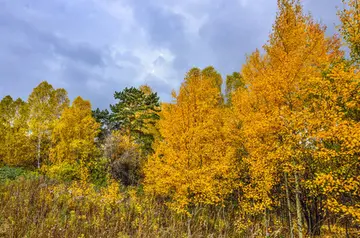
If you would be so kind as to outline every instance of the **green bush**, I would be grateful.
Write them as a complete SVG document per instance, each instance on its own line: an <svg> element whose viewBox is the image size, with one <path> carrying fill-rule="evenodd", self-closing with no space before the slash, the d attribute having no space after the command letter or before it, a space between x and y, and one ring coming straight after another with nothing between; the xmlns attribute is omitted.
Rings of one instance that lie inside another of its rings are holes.
<svg viewBox="0 0 360 238"><path fill-rule="evenodd" d="M22 175L25 173L25 170L21 168L11 167L5 166L0 168L0 181L2 182L6 180L13 180Z"/></svg>
<svg viewBox="0 0 360 238"><path fill-rule="evenodd" d="M109 164L109 160L106 158L100 158L93 161L93 162L89 164L90 180L95 186L100 187L106 186L107 183L110 175L108 171Z"/></svg>
<svg viewBox="0 0 360 238"><path fill-rule="evenodd" d="M27 178L36 177L38 174L35 172L24 169L19 167L15 167L3 166L4 167L0 167L0 183L4 182L7 180L14 180L20 176L23 176Z"/></svg>

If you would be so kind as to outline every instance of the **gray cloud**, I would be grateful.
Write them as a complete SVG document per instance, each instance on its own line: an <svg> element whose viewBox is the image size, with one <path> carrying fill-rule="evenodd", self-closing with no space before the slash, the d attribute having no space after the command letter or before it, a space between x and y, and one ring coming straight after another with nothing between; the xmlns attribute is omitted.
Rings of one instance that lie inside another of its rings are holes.
<svg viewBox="0 0 360 238"><path fill-rule="evenodd" d="M214 9L214 16L204 25L200 31L202 39L209 44L210 48L214 51L214 55L216 55L214 63L216 68L221 68L226 72L239 71L245 55L246 53L250 53L255 49L261 46L266 40L268 33L270 30L275 9L275 1L271 3L271 1L262 1L264 9L263 10L249 6L242 5L240 1L230 0L221 5L218 9Z"/></svg>
<svg viewBox="0 0 360 238"><path fill-rule="evenodd" d="M224 75L239 70L245 59L245 54L250 53L265 43L275 17L276 1L260 0L194 0L156 0L152 1L140 0L75 0L69 1L49 0L0 0L0 97L10 94L15 97L21 97L25 99L34 87L43 80L47 80L56 87L65 87L72 99L79 95L92 101L95 107L106 107L113 102L113 93L127 86L137 86L146 83L153 87L165 101L170 101L170 91L179 86L186 71L191 67L204 67L211 64ZM314 18L329 26L328 34L335 33L334 25L337 21L335 5L341 6L340 0L303 0L305 10L312 12Z"/></svg>

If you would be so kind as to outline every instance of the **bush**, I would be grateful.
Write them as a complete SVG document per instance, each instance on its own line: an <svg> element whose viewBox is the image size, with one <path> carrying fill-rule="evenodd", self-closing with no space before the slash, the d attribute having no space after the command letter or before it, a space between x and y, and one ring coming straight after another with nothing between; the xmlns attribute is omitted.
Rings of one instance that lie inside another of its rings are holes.
<svg viewBox="0 0 360 238"><path fill-rule="evenodd" d="M95 185L98 187L102 187L106 185L108 182L109 178L109 174L108 170L109 160L106 158L100 158L90 162L89 166L90 174L90 181Z"/></svg>
<svg viewBox="0 0 360 238"><path fill-rule="evenodd" d="M129 136L123 134L119 131L115 131L110 135L106 137L104 146L103 148L104 156L109 159L110 163L110 172L113 178L121 182L124 186L134 185L138 185L140 181L142 176L141 171L141 166L142 162L141 151L139 147L131 140Z"/></svg>
<svg viewBox="0 0 360 238"><path fill-rule="evenodd" d="M31 177L36 177L38 174L35 172L23 169L23 168L18 167L14 167L4 166L5 167L0 167L0 183L4 182L7 180L14 180L20 176L23 176L28 178Z"/></svg>
<svg viewBox="0 0 360 238"><path fill-rule="evenodd" d="M43 172L44 170L47 177L60 181L67 182L69 182L75 180L81 179L80 170L81 172L80 165L76 163L60 162L62 163L55 164L50 166L46 166L42 168Z"/></svg>
<svg viewBox="0 0 360 238"><path fill-rule="evenodd" d="M111 164L111 172L112 176L126 186L134 185L138 185L139 182L141 178L141 173L140 154L135 150L129 150L120 155L118 159L114 160Z"/></svg>

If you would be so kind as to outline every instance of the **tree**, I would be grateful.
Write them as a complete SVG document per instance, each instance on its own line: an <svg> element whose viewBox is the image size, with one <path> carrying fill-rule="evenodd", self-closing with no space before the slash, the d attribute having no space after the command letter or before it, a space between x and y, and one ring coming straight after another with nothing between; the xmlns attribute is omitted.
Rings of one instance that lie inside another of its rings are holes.
<svg viewBox="0 0 360 238"><path fill-rule="evenodd" d="M91 105L89 101L84 100L80 97L77 97L72 103L71 107L65 109L60 119L56 123L51 138L51 140L54 146L50 150L50 162L52 163L52 167L47 168L48 171L53 171L55 167L60 171L67 167L78 167L79 169L75 175L85 181L89 178L91 168L95 167L97 162L96 159L99 155L99 151L95 143L95 139L100 131L100 124L95 121L91 114Z"/></svg>
<svg viewBox="0 0 360 238"><path fill-rule="evenodd" d="M240 88L245 88L245 84L240 73L236 72L232 73L234 74L228 75L227 74L226 81L225 96L227 104L230 105L231 105L231 97L234 92Z"/></svg>
<svg viewBox="0 0 360 238"><path fill-rule="evenodd" d="M209 66L200 71L196 68L191 69L191 70L189 71L194 70L194 73L198 73L200 76L201 77L206 77L208 81L211 81L212 85L217 88L218 88L219 91L222 92L222 84L223 82L221 74L215 70L216 69L212 66ZM221 92L221 96L219 100L219 104L224 104L224 96Z"/></svg>
<svg viewBox="0 0 360 238"><path fill-rule="evenodd" d="M120 92L115 92L114 96L119 102L114 105L110 105L111 111L112 111L111 120L115 123L114 128L122 130L132 138L140 145L142 150L145 155L152 153L152 144L154 140L154 136L150 129L154 127L159 118L158 113L160 109L159 97L148 88L143 88L143 90L132 87L130 88L126 88Z"/></svg>
<svg viewBox="0 0 360 238"><path fill-rule="evenodd" d="M31 147L31 141L29 135L29 130L27 124L28 112L26 103L20 99L20 98L14 101L10 96L5 96L0 102L0 111L2 112L0 116L0 158L5 164L13 166L31 166L34 162L33 158L33 153Z"/></svg>
<svg viewBox="0 0 360 238"><path fill-rule="evenodd" d="M313 152L313 164L318 168L313 178L306 182L310 192L319 197L323 197L323 202L328 214L333 214L337 217L343 217L342 222L349 223L352 221L357 224L360 224L360 207L359 209L360 196L358 192L360 188L359 180L360 176L360 163L359 159L360 151L360 143L358 139L360 135L360 96L358 92L360 84L360 77L358 66L351 65L351 63L345 61L341 61L330 68L324 75L324 81L320 84L316 85L317 90L312 90L314 111L308 121L312 124L313 142L315 149Z"/></svg>
<svg viewBox="0 0 360 238"><path fill-rule="evenodd" d="M55 146L51 149L50 158L51 162L55 163L67 161L68 162L73 162L77 161L88 162L96 153L95 139L99 131L99 125L91 115L91 106L89 101L84 101L81 97L77 97L69 108L65 109L60 119L56 122L52 136L52 142Z"/></svg>
<svg viewBox="0 0 360 238"><path fill-rule="evenodd" d="M248 202L243 205L250 213L257 214L263 213L264 219L268 221L268 210L277 209L277 204L281 204L281 198L287 196L287 200L290 201L289 196L293 195L295 203L298 231L298 236L302 237L303 215L308 226L308 233L312 235L319 235L324 216L322 198L310 193L303 182L314 178L316 170L320 168L315 166L313 154L314 153L312 127L308 120L313 113L311 89L316 89L315 85L323 84L323 73L342 58L343 54L339 49L341 45L336 37L325 38L325 28L319 24L315 23L310 16L304 15L299 1L287 0L278 0L278 12L269 41L264 47L263 56L258 50L247 58L247 62L243 67L241 74L247 86L247 90L237 90L233 98L234 111L242 125L241 130L248 155L245 159L249 167L250 179L245 189L245 197ZM292 210L286 203L287 209ZM284 180L290 182L284 184Z"/></svg>
<svg viewBox="0 0 360 238"><path fill-rule="evenodd" d="M201 70L194 68L189 71L180 89L179 95L173 92L174 103L163 105L159 126L162 139L155 149L155 154L149 158L144 170L145 174L145 190L158 196L171 198L173 208L180 211L186 210L189 205L200 204L222 204L232 192L234 180L237 176L234 170L235 160L235 151L233 150L229 127L224 126L227 120L228 111L224 109L219 103L222 97L220 89L214 82L211 75L203 74Z"/></svg>
<svg viewBox="0 0 360 238"><path fill-rule="evenodd" d="M61 116L63 110L68 107L69 103L67 92L63 89L55 89L48 83L44 81L34 88L28 99L29 113L29 126L32 137L36 139L36 147L37 167L40 168L42 161L47 159L50 147L51 133L54 126L54 122Z"/></svg>
<svg viewBox="0 0 360 238"><path fill-rule="evenodd" d="M359 22L359 6L357 1L348 0L343 2L347 5L345 9L339 12L341 22L340 31L350 50L350 55L351 59L342 59L335 63L330 65L329 69L323 72L323 81L314 81L309 87L309 95L311 95L312 109L312 113L309 113L308 122L312 127L313 147L317 149L313 151L314 163L317 169L314 177L310 180L306 184L310 192L323 199L323 202L329 216L341 217L340 222L345 223L347 236L349 236L347 226L352 222L356 224L360 224L360 211L359 207L360 197L358 192L360 187L358 182L360 177L359 148L358 137L359 139L360 117L360 97L358 91L360 85L359 64L359 34L358 30Z"/></svg>
<svg viewBox="0 0 360 238"><path fill-rule="evenodd" d="M222 82L222 78L218 71L217 72L213 66L209 66L205 68L201 71L201 76L204 77L205 77L212 82L213 86L218 88L221 93ZM195 69L194 67L195 71L197 71L196 67Z"/></svg>

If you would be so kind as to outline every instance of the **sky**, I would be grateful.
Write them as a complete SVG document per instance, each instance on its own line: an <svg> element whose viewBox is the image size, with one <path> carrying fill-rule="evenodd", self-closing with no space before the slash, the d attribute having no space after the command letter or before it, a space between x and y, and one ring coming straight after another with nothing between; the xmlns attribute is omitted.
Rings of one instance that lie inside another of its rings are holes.
<svg viewBox="0 0 360 238"><path fill-rule="evenodd" d="M276 0L0 0L0 98L8 94L15 98L20 97L26 100L31 91L42 81L46 80L56 88L65 88L73 100L77 95L90 100L94 108L105 108L114 103L113 95L115 91L120 91L127 87L148 84L158 93L162 101L171 101L171 90L178 89L187 71L193 67L203 68L212 65L224 76L240 69L248 54L261 47L266 42L276 15ZM328 35L336 32L335 25L338 21L336 14L336 7L342 7L341 0L302 0L305 11L310 12L315 19L328 26Z"/></svg>

